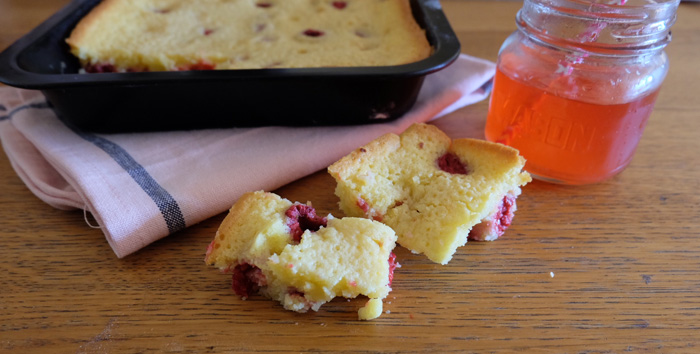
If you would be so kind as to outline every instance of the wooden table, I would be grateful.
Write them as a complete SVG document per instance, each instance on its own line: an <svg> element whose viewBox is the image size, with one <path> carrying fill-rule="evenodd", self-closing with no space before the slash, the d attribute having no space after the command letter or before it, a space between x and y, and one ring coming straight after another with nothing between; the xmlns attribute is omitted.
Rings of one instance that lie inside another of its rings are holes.
<svg viewBox="0 0 700 354"><path fill-rule="evenodd" d="M67 212L53 209L32 195L13 171L4 153L0 160L0 353L33 353L254 352L330 352L417 352L640 353L700 353L700 183L700 69L700 4L683 3L674 30L674 38L667 50L672 66L634 161L625 172L610 181L592 186L571 187L534 182L525 187L514 223L503 238L491 243L471 243L460 249L448 266L437 265L397 247L402 266L398 271L382 317L370 322L356 321L356 310L366 300L332 301L316 313L300 314L285 311L276 303L257 296L243 302L230 291L229 279L203 264L204 251L224 215L219 215L158 242L124 259L116 259L100 230L87 227L81 211ZM500 44L514 28L514 16L521 2L443 0L443 5L468 54L495 60ZM0 49L5 47L65 4L68 0L0 0ZM321 171L276 191L290 200L313 200L320 212L338 214L333 179ZM481 137L488 103L482 102L453 113L449 120L473 136Z"/></svg>

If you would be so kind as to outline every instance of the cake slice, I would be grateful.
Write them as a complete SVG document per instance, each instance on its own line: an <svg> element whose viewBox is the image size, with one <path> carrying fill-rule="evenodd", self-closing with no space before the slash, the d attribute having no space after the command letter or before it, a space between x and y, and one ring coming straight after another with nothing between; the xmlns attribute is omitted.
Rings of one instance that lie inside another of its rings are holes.
<svg viewBox="0 0 700 354"><path fill-rule="evenodd" d="M515 149L503 145L475 139L457 139L453 141L435 126L424 124L414 124L401 135L386 134L351 153L330 166L328 170L338 183L335 192L340 199L340 207L346 215L374 219L392 227L398 236L398 243L416 253L423 253L432 261L443 264L448 263L458 247L465 245L468 238L476 240L494 240L502 235L511 222L516 208L515 200L520 193L520 187L532 180L529 174L522 171L525 161Z"/></svg>
<svg viewBox="0 0 700 354"><path fill-rule="evenodd" d="M396 236L392 229L376 221L352 217L337 219L330 215L323 217L316 215L314 208L309 205L294 203L275 194L259 191L245 194L234 204L207 250L205 262L232 274L232 290L243 299L259 293L280 302L286 309L299 312L316 311L325 303L338 296L353 298L363 294L368 297L373 307L390 293L394 269L397 265L392 251L395 246ZM358 311L360 319L371 319L381 314L374 311L365 310Z"/></svg>

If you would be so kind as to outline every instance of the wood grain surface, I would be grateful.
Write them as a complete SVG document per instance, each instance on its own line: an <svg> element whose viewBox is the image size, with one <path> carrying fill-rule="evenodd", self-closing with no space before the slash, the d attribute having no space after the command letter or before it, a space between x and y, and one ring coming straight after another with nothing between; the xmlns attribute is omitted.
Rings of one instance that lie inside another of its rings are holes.
<svg viewBox="0 0 700 354"><path fill-rule="evenodd" d="M397 272L381 318L367 322L356 321L356 311L366 299L336 300L323 306L319 312L299 314L283 310L278 303L256 296L243 302L230 291L230 278L203 264L204 251L224 215L219 215L157 242L122 260L115 257L100 231L87 226L82 211L58 211L40 201L21 183L4 154L0 154L0 353L161 353L290 352L633 353L700 353L700 85L700 4L682 3L668 53L672 66L635 158L627 170L611 180L596 185L571 187L534 182L524 188L513 225L501 240L485 243L471 242L459 250L447 267L434 264L399 247L396 252L402 266ZM463 52L495 61L500 44L515 27L514 18L521 1L441 1L463 45ZM65 4L68 0L0 0L0 50L6 47ZM290 200L311 201L322 212L340 216L332 178L323 170L275 191ZM438 125L454 136L482 137L488 102L482 102L451 114Z"/></svg>

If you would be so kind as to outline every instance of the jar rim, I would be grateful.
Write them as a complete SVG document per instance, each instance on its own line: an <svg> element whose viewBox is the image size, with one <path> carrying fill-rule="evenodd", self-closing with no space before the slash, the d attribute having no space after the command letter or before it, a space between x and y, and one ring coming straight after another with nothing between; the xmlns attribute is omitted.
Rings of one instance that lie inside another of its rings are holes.
<svg viewBox="0 0 700 354"><path fill-rule="evenodd" d="M569 4L569 6L586 6L584 7L593 6L602 9L621 9L621 10L638 8L643 7L647 8L672 7L678 6L681 0L606 0L608 1L600 0L524 0L527 1L533 1L543 3L560 4L564 5Z"/></svg>
<svg viewBox="0 0 700 354"><path fill-rule="evenodd" d="M664 48L671 40L671 28L676 20L676 13L680 0L659 0L655 2L640 0L626 1L622 0L602 2L598 0L525 0L515 19L519 29L553 45L592 52L613 52L618 51L637 52L641 50L655 50Z"/></svg>

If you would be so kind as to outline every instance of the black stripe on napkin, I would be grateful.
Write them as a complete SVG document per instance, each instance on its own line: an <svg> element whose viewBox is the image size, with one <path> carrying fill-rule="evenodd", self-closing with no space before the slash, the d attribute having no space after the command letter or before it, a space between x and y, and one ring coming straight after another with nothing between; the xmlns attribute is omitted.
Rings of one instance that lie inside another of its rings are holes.
<svg viewBox="0 0 700 354"><path fill-rule="evenodd" d="M119 164L134 180L142 189L155 203L163 216L168 228L169 232L173 233L186 227L186 223L180 207L173 197L161 186L156 181L132 156L117 144L106 139L95 135L83 132L69 124L65 124L78 135L103 150ZM27 109L46 109L52 106L47 102L38 102L20 106L14 109L6 115L0 116L0 121L10 119L17 113ZM6 111L5 107L0 104L0 111Z"/></svg>
<svg viewBox="0 0 700 354"><path fill-rule="evenodd" d="M84 139L92 143L104 151L118 163L156 204L165 219L169 232L173 233L186 227L186 223L180 207L173 197L161 186L157 182L142 165L137 162L130 154L117 144L99 136L79 131L75 132Z"/></svg>
<svg viewBox="0 0 700 354"><path fill-rule="evenodd" d="M28 109L43 109L50 108L49 102L40 102L38 103L32 103L20 106L14 109L6 115L0 116L0 121L5 121L3 120L11 119L13 116L21 111ZM6 108L0 104L0 111L6 111Z"/></svg>

